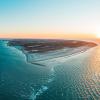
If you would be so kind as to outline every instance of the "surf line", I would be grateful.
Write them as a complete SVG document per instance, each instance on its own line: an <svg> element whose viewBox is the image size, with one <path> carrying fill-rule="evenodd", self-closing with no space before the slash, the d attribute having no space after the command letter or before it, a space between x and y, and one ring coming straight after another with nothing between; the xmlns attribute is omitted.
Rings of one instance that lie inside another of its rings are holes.
<svg viewBox="0 0 100 100"><path fill-rule="evenodd" d="M50 77L47 81L46 85L42 85L40 89L36 92L34 88L33 87L33 91L30 97L28 98L31 100L36 100L38 96L39 96L45 92L49 89L48 85L52 82L53 82L54 78L55 78L55 74L53 73L55 73L54 66L53 66L50 71L51 71L51 73Z"/></svg>

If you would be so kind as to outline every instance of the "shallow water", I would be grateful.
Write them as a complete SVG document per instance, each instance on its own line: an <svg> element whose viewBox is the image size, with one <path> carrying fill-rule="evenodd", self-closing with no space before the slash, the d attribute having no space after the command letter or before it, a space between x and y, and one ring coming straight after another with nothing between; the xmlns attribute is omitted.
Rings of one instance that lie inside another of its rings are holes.
<svg viewBox="0 0 100 100"><path fill-rule="evenodd" d="M24 54L16 48L7 46L7 42L5 41L0 41L0 100L99 100L100 98L100 52L100 48L99 46L93 49L83 53L71 56L72 57L61 57L53 59L50 59L46 61L43 61L37 62L41 65L36 65L28 63ZM40 66L42 65L40 64L44 65L46 66Z"/></svg>
<svg viewBox="0 0 100 100"><path fill-rule="evenodd" d="M50 73L51 73L49 68L45 68L44 66L44 68L38 65L37 67L37 65L33 65L26 62L26 59L24 54L20 51L15 48L7 46L6 43L7 42L0 42L0 100L24 100L30 98L30 97L33 93L33 89L35 93L33 94L36 94L39 89L40 91L40 88L44 86L45 88L45 84L49 78L50 76L51 78Z"/></svg>

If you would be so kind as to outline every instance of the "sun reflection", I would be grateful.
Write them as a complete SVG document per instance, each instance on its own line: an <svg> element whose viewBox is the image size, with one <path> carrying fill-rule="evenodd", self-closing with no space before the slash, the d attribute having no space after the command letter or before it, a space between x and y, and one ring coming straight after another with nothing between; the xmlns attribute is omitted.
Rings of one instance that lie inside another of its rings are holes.
<svg viewBox="0 0 100 100"><path fill-rule="evenodd" d="M91 56L91 58L89 62L90 68L92 73L90 73L96 75L96 77L99 77L100 75L100 46L99 46L97 47L96 47Z"/></svg>

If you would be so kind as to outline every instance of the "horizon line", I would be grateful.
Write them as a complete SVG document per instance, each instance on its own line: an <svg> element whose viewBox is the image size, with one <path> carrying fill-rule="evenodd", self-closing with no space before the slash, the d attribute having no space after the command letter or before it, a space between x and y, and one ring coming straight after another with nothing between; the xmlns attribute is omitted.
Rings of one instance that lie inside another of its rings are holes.
<svg viewBox="0 0 100 100"><path fill-rule="evenodd" d="M76 38L79 39L77 38L82 39L86 39L97 38L96 35L92 33L93 34L87 33L68 33L70 34L66 33L22 33L24 34L20 33L7 33L3 34L4 33L0 34L0 38L27 38L32 39L30 38L38 39L36 38L43 39L65 39L74 38L74 39Z"/></svg>

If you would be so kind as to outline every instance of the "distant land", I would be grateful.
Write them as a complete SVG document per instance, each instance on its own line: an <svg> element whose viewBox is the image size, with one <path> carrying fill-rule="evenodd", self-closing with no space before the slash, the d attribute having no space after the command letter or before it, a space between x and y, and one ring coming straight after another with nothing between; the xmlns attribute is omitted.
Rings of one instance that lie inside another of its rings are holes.
<svg viewBox="0 0 100 100"><path fill-rule="evenodd" d="M36 52L40 53L49 51L53 50L62 49L66 47L71 48L79 47L83 46L92 47L96 46L96 44L91 42L84 41L74 40L58 40L50 39L52 40L48 39L50 40L46 39L42 40L44 39L39 40L41 39L32 39L34 40L30 39L26 39L20 40L22 39L17 39L15 40L10 40L9 43L10 46L22 46L24 50L28 51L30 53L38 53Z"/></svg>
<svg viewBox="0 0 100 100"><path fill-rule="evenodd" d="M22 50L25 55L27 56L27 60L32 63L38 61L55 58L63 56L67 56L78 53L83 52L93 47L97 46L97 44L93 42L84 41L76 40L64 40L48 39L16 39L12 40L9 40L8 44L9 46L13 46L17 48L18 49Z"/></svg>

